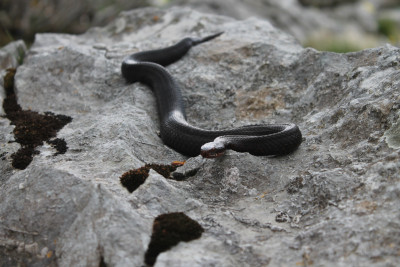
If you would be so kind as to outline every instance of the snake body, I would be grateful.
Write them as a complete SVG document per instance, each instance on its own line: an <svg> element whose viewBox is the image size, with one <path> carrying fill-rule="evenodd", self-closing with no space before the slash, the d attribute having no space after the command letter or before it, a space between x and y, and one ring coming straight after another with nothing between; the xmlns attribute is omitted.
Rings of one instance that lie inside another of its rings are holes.
<svg viewBox="0 0 400 267"><path fill-rule="evenodd" d="M125 58L121 67L122 75L129 83L140 82L145 84L152 88L157 100L158 111L160 119L160 134L164 144L187 156L196 156L200 154L204 157L212 158L222 155L227 148L240 152L248 152L253 155L259 156L270 155L285 155L297 149L303 139L298 127L292 123L253 125L245 126L232 129L215 131L198 128L187 122L180 88L178 84L164 67L178 60L186 54L192 47L217 37L223 33L219 33L202 38L185 38L173 46L161 49L135 53Z"/></svg>

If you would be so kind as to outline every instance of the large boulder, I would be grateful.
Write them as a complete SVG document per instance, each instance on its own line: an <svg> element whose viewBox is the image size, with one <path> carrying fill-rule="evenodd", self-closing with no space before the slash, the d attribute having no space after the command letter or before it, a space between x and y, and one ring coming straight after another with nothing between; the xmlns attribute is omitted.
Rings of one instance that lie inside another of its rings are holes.
<svg viewBox="0 0 400 267"><path fill-rule="evenodd" d="M70 1L62 0L38 0L34 1L26 0L2 0L0 3L0 25L2 26L0 30L0 45L3 45L14 38L22 38L31 42L35 34L39 32L55 32L82 33L92 26L104 25L109 22L122 10L126 10L150 5L150 1L146 0L124 1L126 0L84 0L76 2L72 5Z"/></svg>
<svg viewBox="0 0 400 267"><path fill-rule="evenodd" d="M107 27L91 29L83 35L39 34L16 73L14 88L21 110L67 116L73 119L57 133L57 138L66 142L67 150L59 154L47 139L37 146L31 163L23 170L12 168L13 156L19 145L14 142L13 124L4 116L0 118L1 162L2 173L0 188L0 257L2 266L23 264L33 266L140 266L144 264L146 251L151 239L154 219L163 214L184 213L204 229L200 238L189 242L182 242L157 256L155 266L266 266L324 265L395 266L400 250L400 174L400 94L400 49L389 45L347 54L327 53L301 47L293 37L273 27L269 22L255 18L241 21L221 16L202 14L189 9L175 8L164 10L150 8L124 12ZM224 30L223 36L194 48L183 59L167 68L181 85L189 122L200 127L214 129L258 123L293 122L299 125L305 139L299 149L290 155L278 157L256 157L246 153L230 152L218 159L187 158L164 145L158 135L159 124L154 96L149 88L141 84L127 84L119 72L123 57L135 52L169 46L187 36L203 36ZM124 173L150 164L168 165L172 162L187 160L185 164L170 175L178 180L167 179L152 170L148 170L148 178L131 193L119 182Z"/></svg>

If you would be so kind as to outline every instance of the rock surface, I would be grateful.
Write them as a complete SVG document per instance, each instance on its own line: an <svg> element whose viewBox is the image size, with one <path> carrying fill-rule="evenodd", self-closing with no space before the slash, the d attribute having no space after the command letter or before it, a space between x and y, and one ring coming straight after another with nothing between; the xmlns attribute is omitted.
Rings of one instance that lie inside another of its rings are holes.
<svg viewBox="0 0 400 267"><path fill-rule="evenodd" d="M384 36L379 24L381 19L389 19L390 24L395 23L399 3L389 6L387 1L377 0L257 0L225 0L221 1L209 0L170 0L169 6L178 5L191 7L198 11L228 16L238 19L246 19L254 16L267 19L275 26L295 36L302 44L322 50L333 51L356 51L366 48L375 47L390 42L398 46L398 30L393 30L394 37ZM393 16L387 13L393 11Z"/></svg>
<svg viewBox="0 0 400 267"><path fill-rule="evenodd" d="M11 35L15 38L32 41L35 34L39 32L51 32L80 33L84 32L90 27L96 25L103 25L111 20L122 10L126 10L150 5L148 0L144 0L127 1L121 0L98 0L94 1L88 0L84 0L76 2L72 6L70 1L60 0L38 0L34 1L26 0L2 0L0 3L0 25L2 26L0 30L0 44L3 45L5 40L12 39Z"/></svg>
<svg viewBox="0 0 400 267"><path fill-rule="evenodd" d="M126 0L81 0L73 6L66 0L37 0L33 2L29 0L2 0L0 5L0 46L6 44L12 40L21 38L31 43L35 33L44 32L81 33L92 27L103 26L114 19L120 11L147 6L155 6L165 8L175 6L182 6L189 7L201 12L228 16L238 19L245 19L255 16L267 19L275 26L293 35L305 45L326 51L357 51L365 48L374 47L389 42L399 47L400 34L399 30L399 0L252 0L138 0L134 1Z"/></svg>
<svg viewBox="0 0 400 267"><path fill-rule="evenodd" d="M201 225L205 231L199 239L181 243L158 256L155 266L285 266L327 265L394 266L399 261L400 245L400 139L400 91L400 49L390 45L348 54L327 53L301 47L294 38L273 27L269 22L257 19L239 21L226 17L202 14L188 9L175 8L163 11L149 8L122 13L115 21L104 28L95 28L82 35L39 34L15 77L15 89L22 109L66 115L74 119L57 134L69 145L66 153L57 155L52 147L45 143L26 170L16 170L11 167L11 156L19 147L13 140L13 127L4 116L0 118L1 161L0 208L0 265L60 266L142 266L151 235L154 218L165 213L182 212ZM202 36L219 31L226 32L217 39L194 48L183 59L167 68L182 86L189 121L197 126L212 129L264 122L293 122L299 125L305 140L296 152L283 158L259 157L232 152L218 159L186 158L163 144L157 134L158 122L155 101L149 88L140 84L127 84L120 75L120 63L125 56L138 51L168 46L187 36ZM169 180L151 170L146 181L131 194L118 180L124 172L149 164L168 164L177 160L188 160L175 173L192 174L182 181Z"/></svg>

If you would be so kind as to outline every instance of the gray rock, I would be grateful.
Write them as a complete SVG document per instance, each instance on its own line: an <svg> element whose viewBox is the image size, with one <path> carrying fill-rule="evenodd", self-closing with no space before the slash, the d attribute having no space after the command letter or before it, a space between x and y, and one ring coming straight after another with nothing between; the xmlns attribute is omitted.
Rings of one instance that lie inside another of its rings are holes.
<svg viewBox="0 0 400 267"><path fill-rule="evenodd" d="M3 70L9 68L14 68L20 65L22 62L27 50L25 43L23 41L19 40L11 43L6 46L3 47L0 52L0 70Z"/></svg>
<svg viewBox="0 0 400 267"><path fill-rule="evenodd" d="M65 139L69 148L65 154L55 156L48 144L39 147L40 153L24 171L11 170L10 152L15 144L6 142L1 144L2 162L10 171L2 174L0 188L0 257L2 265L59 266L96 266L103 262L109 266L141 266L150 239L153 219L162 213L183 212L206 229L201 238L187 243L183 242L159 255L156 266L262 266L325 265L396 266L400 247L399 206L400 186L399 113L400 49L390 45L348 54L327 53L301 47L294 38L273 27L269 22L254 18L242 21L220 16L202 14L188 9L175 8L163 11L150 8L125 12L105 28L94 28L82 35L38 34L16 76L16 88L19 103L23 108L72 116L73 120L58 133L58 137ZM154 98L150 89L141 84L127 84L120 75L120 63L125 56L138 51L168 46L187 36L202 36L222 30L226 32L217 39L193 48L183 59L167 68L181 85L190 122L200 127L214 129L257 123L292 122L299 124L305 140L295 153L282 157L256 157L230 151L223 157L215 159L191 158L176 172L188 177L183 181L166 180L152 170L144 184L131 194L119 183L119 177L125 172L148 163L168 164L186 158L163 144L157 134L159 126ZM6 136L12 136L11 128L3 127Z"/></svg>
<svg viewBox="0 0 400 267"><path fill-rule="evenodd" d="M3 267L7 261L12 265L24 263L31 266L55 265L68 266L92 266L99 263L101 257L107 257L107 261L114 266L137 266L141 264L144 251L142 244L149 241L149 230L147 226L150 222L129 207L128 202L119 200L100 184L91 183L81 179L67 172L41 166L33 167L16 173L2 186L1 199L2 204L0 211L2 224L1 253Z"/></svg>
<svg viewBox="0 0 400 267"><path fill-rule="evenodd" d="M389 42L396 44L396 38L384 36L378 30L380 17L386 18L394 16L394 22L399 17L396 11L398 0L370 0L366 1L350 0L211 0L172 0L166 1L158 0L138 0L134 1L124 0L95 1L83 0L72 7L69 1L60 0L31 2L26 0L3 0L0 9L0 23L4 29L0 29L0 46L6 44L9 40L22 38L31 44L35 33L46 32L81 33L94 26L103 26L114 19L120 11L147 6L157 6L165 8L175 6L186 6L202 12L228 16L239 19L245 19L255 16L268 19L277 27L293 35L304 44L322 50L339 49L344 46L348 49L358 50L368 47L373 47Z"/></svg>
<svg viewBox="0 0 400 267"><path fill-rule="evenodd" d="M192 0L172 0L169 5L174 5L187 6L195 9L204 12L228 16L238 19L247 19L251 17L256 17L265 18L272 22L273 25L291 34L302 42L306 41L311 36L323 30L330 31L341 31L343 25L339 21L335 21L334 17L330 16L323 11L315 8L310 8L304 7L296 0L288 0L274 1L266 0L262 1L258 0L228 0L220 1L206 0L202 1Z"/></svg>
<svg viewBox="0 0 400 267"><path fill-rule="evenodd" d="M7 45L0 49L0 90L0 100L2 104L6 95L4 89L4 83L3 79L5 74L6 69L11 68L15 68L19 66L22 62L27 50L26 46L24 42L20 40L20 41L13 42ZM5 115L3 108L1 105L0 110L0 115L3 116Z"/></svg>
<svg viewBox="0 0 400 267"><path fill-rule="evenodd" d="M1 104L0 109L0 171L1 175L0 179L0 183L10 175L11 175L12 169L11 165L9 163L11 159L10 156L14 153L19 149L19 145L14 142L13 130L14 126L10 125L10 121L5 118L5 113L3 107L3 102L6 96L6 93L4 89L4 77L6 73L6 69L11 68L15 68L19 66L22 62L27 50L25 43L22 41L17 41L7 45L0 49L0 100Z"/></svg>
<svg viewBox="0 0 400 267"><path fill-rule="evenodd" d="M302 5L307 6L311 6L326 7L330 7L339 5L344 4L356 2L359 0L298 0Z"/></svg>
<svg viewBox="0 0 400 267"><path fill-rule="evenodd" d="M384 38L378 30L378 15L394 9L384 5L384 1L378 0L365 1L349 0L282 0L278 1L272 0L205 0L201 1L195 0L171 0L168 5L170 6L177 5L191 7L198 11L228 16L239 19L246 19L254 16L267 19L275 26L289 33L297 38L302 44L323 50L329 50L336 49L335 51L346 45L348 51L378 46L390 42L396 43L395 41Z"/></svg>
<svg viewBox="0 0 400 267"><path fill-rule="evenodd" d="M0 20L2 27L0 34L2 38L1 45L5 40L10 39L10 33L15 37L32 40L35 34L39 32L56 32L79 33L85 32L90 27L96 25L103 25L108 22L122 10L148 6L150 1L144 0L128 1L120 0L80 1L71 5L70 1L59 0L47 1L40 1L32 2L28 0L5 0L1 1Z"/></svg>

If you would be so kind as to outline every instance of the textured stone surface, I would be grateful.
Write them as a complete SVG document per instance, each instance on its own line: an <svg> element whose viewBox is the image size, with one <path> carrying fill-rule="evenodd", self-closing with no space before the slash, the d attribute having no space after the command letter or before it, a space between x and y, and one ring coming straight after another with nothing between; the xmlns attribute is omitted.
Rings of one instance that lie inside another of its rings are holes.
<svg viewBox="0 0 400 267"><path fill-rule="evenodd" d="M20 64L24 57L27 49L25 43L22 41L16 41L5 46L0 49L0 74L3 78L6 73L6 69L11 68L15 68ZM0 100L2 104L6 94L4 88L4 82L2 77L0 80ZM6 115L1 104L0 110L0 115L2 116Z"/></svg>
<svg viewBox="0 0 400 267"><path fill-rule="evenodd" d="M55 155L52 147L46 144L39 148L40 153L24 171L12 170L9 155L18 148L12 142L12 128L5 118L1 118L1 163L6 172L2 173L0 188L0 258L3 265L26 264L30 266L95 266L103 262L109 266L141 266L150 240L153 221L160 213L183 212L206 230L198 240L183 242L158 256L155 266L233 266L356 265L395 266L400 254L399 202L400 190L399 164L400 50L390 45L348 54L325 53L303 48L291 37L262 20L252 19L241 21L219 16L201 14L187 9L143 9L123 13L107 27L93 29L83 35L39 34L16 75L16 91L22 108L71 116L73 120L59 132L57 137L65 140L69 148L65 154ZM296 152L284 157L270 158L230 152L222 158L212 159L192 158L175 172L182 175L196 173L183 181L169 180L152 171L144 184L131 194L120 184L119 177L126 171L151 163L167 164L186 158L162 144L157 134L158 122L154 98L149 88L140 84L128 85L120 75L120 64L125 55L139 51L167 46L187 36L202 36L222 30L226 33L217 39L194 48L181 60L167 68L182 86L189 121L198 126L211 129L265 122L296 122L301 129L305 140Z"/></svg>
<svg viewBox="0 0 400 267"><path fill-rule="evenodd" d="M0 30L1 44L6 40L12 39L11 35L15 38L32 41L35 34L39 32L57 32L80 33L84 32L91 26L104 24L108 22L122 10L148 6L150 1L144 0L127 1L121 0L96 0L98 1L85 0L76 2L72 6L70 1L60 0L38 0L34 1L26 0L2 0L0 4L0 25L2 26Z"/></svg>
<svg viewBox="0 0 400 267"><path fill-rule="evenodd" d="M365 48L374 47L389 42L398 46L399 42L398 10L399 4L398 0L256 0L137 0L133 1L125 0L82 0L71 6L69 1L61 0L37 0L33 2L28 0L2 0L0 5L0 46L13 40L22 38L31 44L35 33L44 32L82 33L91 27L102 26L114 19L120 11L147 6L155 6L165 8L175 6L182 6L189 7L202 12L228 16L238 19L245 19L256 16L270 20L273 25L293 35L305 45L321 50L336 51L356 51ZM390 25L391 32L387 32L386 26L382 27L382 19Z"/></svg>
<svg viewBox="0 0 400 267"><path fill-rule="evenodd" d="M376 0L278 0L225 0L221 1L209 0L171 0L168 5L178 5L191 7L198 11L233 17L237 19L246 19L254 16L268 19L275 26L289 33L297 38L302 43L308 46L315 47L320 47L321 50L338 51L340 47L347 47L347 51L355 51L380 45L389 42L396 44L396 40L392 40L383 36L379 29L379 17L389 18L387 12L391 12L396 10L396 4L388 5L388 1Z"/></svg>
<svg viewBox="0 0 400 267"><path fill-rule="evenodd" d="M267 1L253 0L244 0L240 1L234 0L215 1L211 0L205 0L201 1L193 0L172 0L169 5L177 5L188 6L202 12L210 13L228 16L238 19L246 19L252 17L259 17L266 18L272 22L275 26L295 36L298 40L303 41L307 40L310 34L315 33L323 29L330 31L341 31L343 26L341 22L337 21L332 17L317 9L304 7L296 0Z"/></svg>
<svg viewBox="0 0 400 267"><path fill-rule="evenodd" d="M388 19L392 22L398 22L399 15L397 10L399 6L398 0L262 0L140 0L131 1L127 0L82 0L71 6L69 1L61 0L37 0L33 2L28 0L2 0L0 4L0 46L13 40L22 38L31 44L35 33L46 32L82 33L91 27L104 25L114 19L120 11L147 6L156 6L165 8L175 6L186 6L202 12L228 16L238 19L245 19L255 16L268 19L277 27L292 34L303 43L315 48L332 50L346 42L348 49L359 50L363 48L372 47L388 42L398 45L399 39L397 30L392 37L385 32L386 37L383 36L379 24L381 19ZM328 43L335 42L336 46Z"/></svg>

